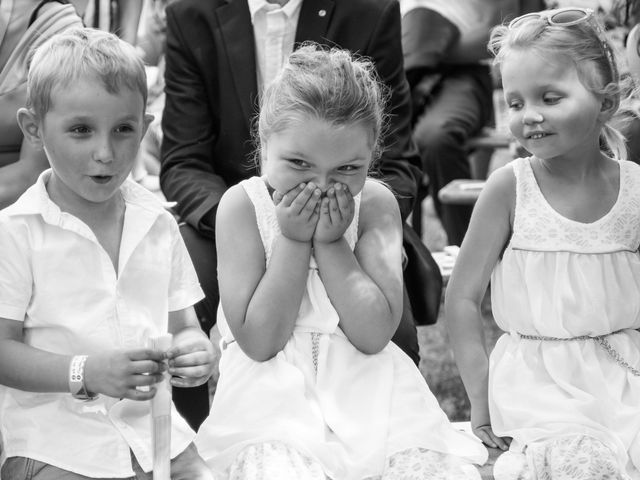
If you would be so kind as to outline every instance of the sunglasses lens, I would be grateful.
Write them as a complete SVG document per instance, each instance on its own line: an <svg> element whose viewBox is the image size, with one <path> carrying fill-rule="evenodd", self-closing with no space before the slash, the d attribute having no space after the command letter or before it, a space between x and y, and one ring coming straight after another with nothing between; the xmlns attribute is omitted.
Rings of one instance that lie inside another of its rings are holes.
<svg viewBox="0 0 640 480"><path fill-rule="evenodd" d="M578 23L588 17L589 13L582 10L574 9L576 10L564 10L551 15L550 19L550 23L559 25L568 24L573 24Z"/></svg>
<svg viewBox="0 0 640 480"><path fill-rule="evenodd" d="M521 25L532 20L541 18L541 15L538 13L530 13L518 17L511 21L509 25L509 28L513 28L517 26Z"/></svg>

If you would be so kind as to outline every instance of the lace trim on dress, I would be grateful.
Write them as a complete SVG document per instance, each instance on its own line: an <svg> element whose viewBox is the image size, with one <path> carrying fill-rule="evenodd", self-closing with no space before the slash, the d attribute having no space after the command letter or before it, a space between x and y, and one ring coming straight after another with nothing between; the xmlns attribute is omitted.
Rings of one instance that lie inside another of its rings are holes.
<svg viewBox="0 0 640 480"><path fill-rule="evenodd" d="M536 251L565 251L581 253L604 253L622 251L637 251L640 244L640 188L640 166L627 161L620 161L620 185L617 201L608 213L593 223L581 223L564 217L551 207L540 190L531 167L530 158L520 158L512 162L516 183L516 204L513 234L509 245L514 249Z"/></svg>

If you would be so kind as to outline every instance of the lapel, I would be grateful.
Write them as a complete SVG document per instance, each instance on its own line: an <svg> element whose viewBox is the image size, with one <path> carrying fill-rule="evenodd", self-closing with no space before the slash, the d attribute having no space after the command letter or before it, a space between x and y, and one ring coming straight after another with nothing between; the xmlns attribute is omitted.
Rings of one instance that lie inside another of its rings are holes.
<svg viewBox="0 0 640 480"><path fill-rule="evenodd" d="M334 5L334 0L303 0L302 4L296 32L295 49L304 41L313 41L322 44L327 44L326 34L333 11Z"/></svg>
<svg viewBox="0 0 640 480"><path fill-rule="evenodd" d="M231 73L240 105L248 126L254 114L254 103L257 97L257 83L256 60L254 37L247 0L226 0L226 3L216 9L218 25L223 41L228 63L231 69Z"/></svg>

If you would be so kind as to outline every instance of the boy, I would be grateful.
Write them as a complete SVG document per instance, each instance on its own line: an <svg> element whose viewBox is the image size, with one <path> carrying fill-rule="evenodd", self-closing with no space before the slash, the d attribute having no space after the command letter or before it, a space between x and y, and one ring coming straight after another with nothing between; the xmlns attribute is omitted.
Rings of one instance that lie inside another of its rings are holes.
<svg viewBox="0 0 640 480"><path fill-rule="evenodd" d="M150 193L126 178L133 167L140 142L152 118L144 113L147 93L144 65L131 46L111 34L91 29L77 29L53 37L35 51L28 77L27 107L18 110L18 121L28 143L45 151L51 167L11 206L0 212L0 385L0 426L6 457L0 475L4 479L150 478L153 459L149 400L167 367L174 386L193 386L205 383L212 372L213 350L210 341L200 330L192 307L203 295L174 219ZM195 434L173 408L171 444L172 478L211 479L191 440ZM148 338L168 332L173 333L173 345L166 353L144 348Z"/></svg>

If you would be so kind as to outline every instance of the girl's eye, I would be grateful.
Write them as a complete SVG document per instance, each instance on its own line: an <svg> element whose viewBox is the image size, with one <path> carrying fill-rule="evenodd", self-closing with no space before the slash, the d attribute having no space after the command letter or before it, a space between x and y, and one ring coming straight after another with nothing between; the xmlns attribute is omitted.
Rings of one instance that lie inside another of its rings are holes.
<svg viewBox="0 0 640 480"><path fill-rule="evenodd" d="M86 126L75 126L70 129L70 132L75 134L82 135L86 134L90 132L90 129Z"/></svg>
<svg viewBox="0 0 640 480"><path fill-rule="evenodd" d="M307 167L307 163L305 161L298 159L288 159L288 162L292 165L297 168L305 168Z"/></svg>
<svg viewBox="0 0 640 480"><path fill-rule="evenodd" d="M558 103L561 99L562 98L556 95L548 95L544 97L544 102L547 104L553 105Z"/></svg>
<svg viewBox="0 0 640 480"><path fill-rule="evenodd" d="M508 103L508 105L509 109L516 110L520 110L522 107L522 102L516 101L512 101Z"/></svg>
<svg viewBox="0 0 640 480"><path fill-rule="evenodd" d="M345 166L341 166L339 169L341 172L352 173L360 169L362 167L355 165L343 165Z"/></svg>

